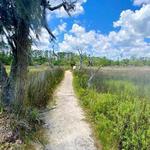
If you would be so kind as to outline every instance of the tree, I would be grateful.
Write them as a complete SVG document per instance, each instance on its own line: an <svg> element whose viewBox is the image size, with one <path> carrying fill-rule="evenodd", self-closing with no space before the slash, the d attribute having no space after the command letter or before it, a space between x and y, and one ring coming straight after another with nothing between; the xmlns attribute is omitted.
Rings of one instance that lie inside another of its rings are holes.
<svg viewBox="0 0 150 150"><path fill-rule="evenodd" d="M83 49L81 48L77 48L79 54L80 64L79 69L82 69L83 65Z"/></svg>
<svg viewBox="0 0 150 150"><path fill-rule="evenodd" d="M4 103L8 104L15 103L20 106L22 106L25 98L25 91L28 69L27 71L28 65L28 54L31 44L32 39L30 35L30 30L31 30L35 33L37 38L39 37L41 27L43 27L47 30L50 35L52 40L55 39L55 38L48 26L46 18L46 11L48 10L53 11L62 7L67 11L70 16L70 11L74 10L75 4L76 1L72 2L68 2L64 0L59 4L58 5L53 7L48 0L1 0L0 3L0 32L1 38L5 37L7 40L7 42L10 47L12 52L13 60L11 65L11 69L10 74L7 78L5 83L2 88L2 99ZM2 71L5 72L7 71Z"/></svg>

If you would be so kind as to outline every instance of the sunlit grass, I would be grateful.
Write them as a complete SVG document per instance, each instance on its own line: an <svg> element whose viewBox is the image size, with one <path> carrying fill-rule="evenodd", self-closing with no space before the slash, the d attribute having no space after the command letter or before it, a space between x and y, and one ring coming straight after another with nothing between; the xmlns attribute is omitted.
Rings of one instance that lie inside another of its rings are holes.
<svg viewBox="0 0 150 150"><path fill-rule="evenodd" d="M63 76L63 69L59 68L54 68L52 69L48 66L42 65L38 66L40 65L36 66L30 66L28 67L29 71L28 76L27 93L27 99L26 103L29 105L37 106L38 107L42 106L46 106L50 97L51 95L52 97L53 90L55 87L61 80ZM8 74L10 73L10 66L5 66Z"/></svg>
<svg viewBox="0 0 150 150"><path fill-rule="evenodd" d="M29 66L28 68L30 72L35 72L47 70L49 67L50 66L41 65L37 65L39 66ZM8 66L4 66L6 67L6 71L9 75L10 72L10 68L12 67Z"/></svg>
<svg viewBox="0 0 150 150"><path fill-rule="evenodd" d="M29 71L32 72L43 71L48 69L50 67L48 66L41 65L37 66L29 66Z"/></svg>
<svg viewBox="0 0 150 150"><path fill-rule="evenodd" d="M90 70L78 71L73 74L75 75L74 82L75 88L79 96L82 106L88 110L87 113L91 121L94 125L94 129L96 134L98 138L101 142L104 150L108 150L113 149L113 150L120 149L128 150L129 149L150 149L150 122L149 118L150 114L150 96L149 92L150 88L150 69L145 70L134 68L130 69L126 68L120 69L104 69L98 72L92 81L92 85L91 89L87 88L87 82L90 75Z"/></svg>
<svg viewBox="0 0 150 150"><path fill-rule="evenodd" d="M49 100L52 95L56 85L62 80L64 72L63 73L63 69L59 68L51 69L46 69L45 67L45 71L43 68L38 70L30 68L31 70L28 77L28 87L27 93L28 97L27 100L27 104L30 106L38 107L42 107L47 105Z"/></svg>
<svg viewBox="0 0 150 150"><path fill-rule="evenodd" d="M10 66L5 66L6 67L6 71L9 75L10 71Z"/></svg>

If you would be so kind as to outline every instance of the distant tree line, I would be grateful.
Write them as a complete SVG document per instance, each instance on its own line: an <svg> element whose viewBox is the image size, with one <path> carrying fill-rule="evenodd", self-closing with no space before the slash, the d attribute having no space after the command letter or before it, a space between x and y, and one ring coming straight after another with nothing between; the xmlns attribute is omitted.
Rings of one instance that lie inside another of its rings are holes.
<svg viewBox="0 0 150 150"><path fill-rule="evenodd" d="M64 66L68 66L71 65L71 66L79 64L80 60L80 56L71 52L63 52L53 53L53 51L49 50L44 50L46 51L40 50L35 50L30 52L28 57L29 61L29 65L40 65L45 64L50 62L54 65ZM94 66L130 66L128 65L137 66L142 66L147 65L145 66L150 66L150 58L135 58L133 57L129 59L115 60L111 60L105 57L92 57L85 55L83 55L83 64L87 66L91 65ZM12 61L12 55L9 51L5 52L4 51L0 51L0 59L2 63L6 65L10 65Z"/></svg>

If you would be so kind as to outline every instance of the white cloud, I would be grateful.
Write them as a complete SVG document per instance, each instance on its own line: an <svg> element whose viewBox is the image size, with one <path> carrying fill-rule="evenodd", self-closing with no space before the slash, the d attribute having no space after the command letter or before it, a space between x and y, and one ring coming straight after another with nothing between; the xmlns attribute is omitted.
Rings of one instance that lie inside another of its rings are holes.
<svg viewBox="0 0 150 150"><path fill-rule="evenodd" d="M50 40L50 36L48 32L47 33L46 29L42 28L41 31L41 33L39 37L39 41L36 37L35 35L31 30L30 33L33 39L32 49L34 50L37 49L41 50L45 50L49 49L50 45L51 45Z"/></svg>
<svg viewBox="0 0 150 150"><path fill-rule="evenodd" d="M80 26L77 24L73 24L72 29L69 31L77 36L79 36L85 32L85 28Z"/></svg>
<svg viewBox="0 0 150 150"><path fill-rule="evenodd" d="M42 28L40 32L41 32L38 40L36 36L33 32L34 31L30 31L30 34L33 39L33 42L32 49L47 50L50 48L51 48L50 36L46 29L44 28ZM66 32L67 23L61 22L63 23L57 26L57 27L53 32L54 35L57 36L65 32Z"/></svg>
<svg viewBox="0 0 150 150"><path fill-rule="evenodd" d="M65 51L72 51L77 52L78 47L79 48L82 49L85 53L90 54L99 54L103 51L98 51L98 49L105 50L110 47L109 46L109 45L107 37L103 36L105 35L100 34L93 30L89 31L86 31L86 29L84 27L80 26L77 24L73 24L72 28L69 32L69 33L64 34L64 40L61 44L60 42L59 45L60 50Z"/></svg>
<svg viewBox="0 0 150 150"><path fill-rule="evenodd" d="M134 1L134 5L139 5L146 4L150 4L150 0L132 0Z"/></svg>
<svg viewBox="0 0 150 150"><path fill-rule="evenodd" d="M87 2L87 0L77 0L77 2L75 4L75 10L71 12L71 16L77 16L84 13L84 11L83 4ZM67 13L62 6L61 8L54 11L53 12L49 11L48 10L47 16L48 14L48 19L52 18L52 16L54 16L60 18L65 18L69 17ZM56 0L58 1L54 0L51 0L50 3L54 5L51 6L55 6L63 2L61 1L63 0ZM71 0L72 2L76 0Z"/></svg>
<svg viewBox="0 0 150 150"><path fill-rule="evenodd" d="M73 51L77 52L77 48L81 48L88 54L92 54L102 56L106 56L110 58L117 59L120 55L124 57L136 56L137 57L145 57L149 56L150 58L150 43L145 42L145 39L150 38L150 4L146 4L148 5L143 5L140 10L133 11L131 10L127 10L122 12L118 21L114 22L114 27L120 29L117 31L111 31L108 35L104 35L101 33L94 30L87 31L86 28L75 23L69 31L66 30L67 24L63 22L53 31L54 35L57 36L62 33L64 33L64 37L63 41L59 43L59 49L62 51ZM41 43L37 42L39 49L48 49L50 46L48 33L43 29L42 30L41 39Z"/></svg>
<svg viewBox="0 0 150 150"><path fill-rule="evenodd" d="M68 23L63 23L59 25L58 25L56 29L55 27L55 31L54 29L53 33L56 37L57 36L61 34L66 32L67 24Z"/></svg>
<svg viewBox="0 0 150 150"><path fill-rule="evenodd" d="M65 32L66 31L67 23L63 23L60 25L58 25L58 30L61 32Z"/></svg>
<svg viewBox="0 0 150 150"><path fill-rule="evenodd" d="M121 29L128 33L128 34L133 35L145 37L150 37L150 5L144 5L141 9L134 12L135 11L127 10L122 12L120 16L120 19L116 22L114 22L114 27L121 27Z"/></svg>
<svg viewBox="0 0 150 150"><path fill-rule="evenodd" d="M86 50L87 53L92 53L92 52L96 55L105 56L116 59L120 56L125 57L135 56L138 57L145 57L149 56L150 58L150 44L145 41L146 38L150 38L150 5L146 4L148 5L143 5L141 9L139 10L134 11L128 10L122 12L118 21L114 22L114 27L118 27L120 28L118 32L114 31L111 31L108 35L104 35L100 33L93 30L89 31L87 31L84 27L77 25L79 24L74 24L69 32L69 33L64 35L64 40L63 42L59 44L60 50L64 51L68 51L72 50L76 51L77 47L80 47Z"/></svg>
<svg viewBox="0 0 150 150"><path fill-rule="evenodd" d="M123 49L123 53L127 53L127 51L129 56L134 55L140 57L144 56L142 57L149 56L150 54L150 44L146 42L145 43L145 38L150 38L150 5L146 4L148 5L143 5L141 9L134 12L135 11L127 10L122 12L120 16L120 19L116 22L114 22L114 27L120 27L120 28L119 32L110 32L109 37L110 42L113 47L117 47L119 49Z"/></svg>

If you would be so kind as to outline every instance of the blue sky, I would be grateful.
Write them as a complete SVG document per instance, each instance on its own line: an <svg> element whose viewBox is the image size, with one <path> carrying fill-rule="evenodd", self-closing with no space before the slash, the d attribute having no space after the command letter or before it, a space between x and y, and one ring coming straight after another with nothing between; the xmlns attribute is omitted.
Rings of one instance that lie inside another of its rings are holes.
<svg viewBox="0 0 150 150"><path fill-rule="evenodd" d="M135 9L138 7L134 7L131 1L132 0L88 0L86 4L84 5L85 13L76 18L82 23L80 24L87 27L87 29L93 29L98 30L105 34L105 33L109 33L110 31L114 29L113 26L113 22L117 20L118 20L119 17L121 12L124 10L129 9Z"/></svg>
<svg viewBox="0 0 150 150"><path fill-rule="evenodd" d="M115 30L116 30L113 26L113 22L119 19L119 17L122 11L125 10L129 9L134 10L141 8L138 6L133 5L133 4L132 0L86 0L88 1L84 4L83 5L84 9L84 13L77 16L74 16L66 18L61 18L62 20L60 20L57 18L53 18L53 21L50 20L49 25L50 23L50 27L54 28L63 20L65 22L67 22L68 26L68 29L71 28L72 24L75 22L79 23L80 25L85 26L87 30L96 30L101 32L104 34L108 34L110 31Z"/></svg>
<svg viewBox="0 0 150 150"><path fill-rule="evenodd" d="M78 0L76 6L76 10L72 13L72 17L69 17L63 9L63 8L52 13L48 12L47 16L50 28L52 29L54 34L57 38L57 43L58 51L72 51L77 52L77 48L81 48L88 54L95 55L103 57L104 56L113 59L117 59L120 57L126 58L133 57L150 57L150 0ZM43 44L45 48L50 48L52 44L48 43L48 35L43 31Z"/></svg>

